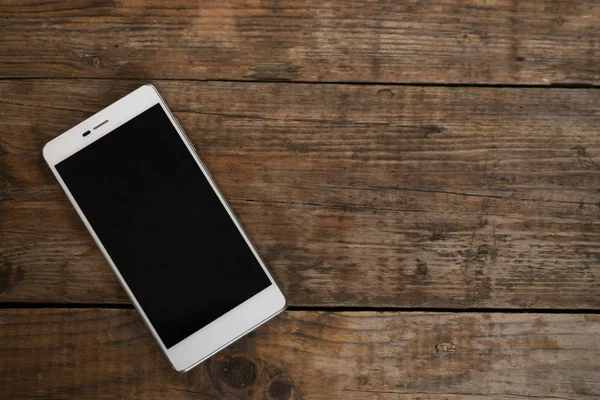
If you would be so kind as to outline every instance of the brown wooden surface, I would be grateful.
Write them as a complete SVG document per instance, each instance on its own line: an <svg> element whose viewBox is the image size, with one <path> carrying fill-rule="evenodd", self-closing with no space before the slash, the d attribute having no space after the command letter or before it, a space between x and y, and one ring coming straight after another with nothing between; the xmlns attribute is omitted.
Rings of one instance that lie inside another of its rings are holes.
<svg viewBox="0 0 600 400"><path fill-rule="evenodd" d="M0 399L392 399L433 400L600 399L600 90L600 2L563 0L291 1L76 0L72 1L7 0L0 2ZM155 84L176 114L282 287L292 309L186 375L174 373L135 312L43 161L40 151L46 142L147 81ZM519 313L527 309L544 309L544 313Z"/></svg>
<svg viewBox="0 0 600 400"><path fill-rule="evenodd" d="M600 394L600 383L597 372L600 367L600 315L591 315L402 313L376 312L288 312L188 374L177 374L170 366L133 310L74 309L70 310L31 309L27 310L1 310L0 325L3 338L0 342L0 398L97 399L132 398L157 399L193 399L242 397L252 399L475 399L507 400L524 397L550 399L597 399Z"/></svg>
<svg viewBox="0 0 600 400"><path fill-rule="evenodd" d="M188 132L198 150L294 306L573 308L597 309L600 305L600 222L600 171L600 94L599 90L405 87L244 83L211 83L159 81L155 83ZM139 85L135 82L74 81L67 88L62 81L46 80L0 81L0 140L3 199L0 205L0 300L15 302L129 302L40 156L42 144Z"/></svg>
<svg viewBox="0 0 600 400"><path fill-rule="evenodd" d="M186 78L192 79L277 80L338 82L491 83L539 84L576 83L595 85L600 84L600 4L594 0L581 1L539 0L530 1L508 0L371 1L339 0L334 2L265 0L259 1L185 1L138 0L60 1L4 0L0 6L0 77L86 77L158 79Z"/></svg>

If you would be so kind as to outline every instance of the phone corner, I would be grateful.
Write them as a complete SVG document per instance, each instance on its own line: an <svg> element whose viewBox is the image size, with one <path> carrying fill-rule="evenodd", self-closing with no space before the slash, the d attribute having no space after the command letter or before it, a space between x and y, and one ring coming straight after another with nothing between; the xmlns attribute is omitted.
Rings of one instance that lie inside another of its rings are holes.
<svg viewBox="0 0 600 400"><path fill-rule="evenodd" d="M192 369L197 364L195 364L191 366L187 366L183 367L184 366L177 366L170 358L169 360L171 366L176 372L180 374L184 374Z"/></svg>
<svg viewBox="0 0 600 400"><path fill-rule="evenodd" d="M277 314L284 312L287 309L288 305L288 301L284 294L283 293L280 288L279 289L278 287L281 298L280 300L281 302L280 307L279 305Z"/></svg>
<svg viewBox="0 0 600 400"><path fill-rule="evenodd" d="M42 150L42 154L43 158L46 163L46 164L50 164L49 162L51 151L50 149L52 141L48 141L43 147Z"/></svg>
<svg viewBox="0 0 600 400"><path fill-rule="evenodd" d="M153 84L149 83L145 84L140 88L143 88L151 90L157 94L159 94L158 90L157 89Z"/></svg>

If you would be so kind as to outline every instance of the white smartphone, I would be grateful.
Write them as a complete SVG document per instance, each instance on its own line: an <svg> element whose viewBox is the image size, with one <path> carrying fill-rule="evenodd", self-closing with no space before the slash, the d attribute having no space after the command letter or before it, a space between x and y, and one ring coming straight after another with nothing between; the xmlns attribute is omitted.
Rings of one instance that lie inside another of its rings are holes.
<svg viewBox="0 0 600 400"><path fill-rule="evenodd" d="M161 348L176 370L187 371L234 341L284 310L286 303L284 296L224 199L182 128L154 87L148 84L138 89L46 144L42 152L46 161Z"/></svg>

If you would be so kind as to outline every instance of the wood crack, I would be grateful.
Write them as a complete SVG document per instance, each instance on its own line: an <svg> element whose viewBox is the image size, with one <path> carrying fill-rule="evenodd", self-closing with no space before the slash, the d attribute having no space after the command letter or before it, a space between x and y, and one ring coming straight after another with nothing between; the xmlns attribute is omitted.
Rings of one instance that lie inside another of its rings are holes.
<svg viewBox="0 0 600 400"><path fill-rule="evenodd" d="M483 396L479 393L457 392L448 392L444 391L436 392L410 391L382 390L372 389L342 389L342 391L349 392L360 392L369 393L390 394L415 395L447 395L470 396ZM505 396L519 398L540 398L545 399L568 400L576 400L576 398L556 396L538 395L525 395L510 393L485 393L485 397L494 396Z"/></svg>
<svg viewBox="0 0 600 400"><path fill-rule="evenodd" d="M410 187L354 187L332 186L316 186L322 188L350 189L359 190L370 190L374 191L383 190L408 191L416 192L431 193L446 194L460 196L507 200L522 201L527 201L545 203L558 203L584 205L596 205L596 203L577 201L569 201L546 199L533 199L495 195L491 195L479 194L460 192L431 189L425 189Z"/></svg>
<svg viewBox="0 0 600 400"><path fill-rule="evenodd" d="M79 110L70 108L56 107L49 106L36 104L31 104L15 102L3 100L0 100L0 103L5 104L18 106L23 107L27 107L40 108L54 110L68 111L77 112L85 112L89 113L89 111L83 110ZM0 81L1 83L1 78Z"/></svg>

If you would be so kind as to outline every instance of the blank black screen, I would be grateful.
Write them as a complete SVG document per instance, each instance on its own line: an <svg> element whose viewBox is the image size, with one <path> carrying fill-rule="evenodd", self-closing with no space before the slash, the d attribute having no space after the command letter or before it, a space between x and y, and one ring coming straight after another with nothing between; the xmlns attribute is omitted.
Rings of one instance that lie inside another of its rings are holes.
<svg viewBox="0 0 600 400"><path fill-rule="evenodd" d="M269 286L270 281L160 105L158 104L56 165L56 168L160 337L168 349Z"/></svg>

